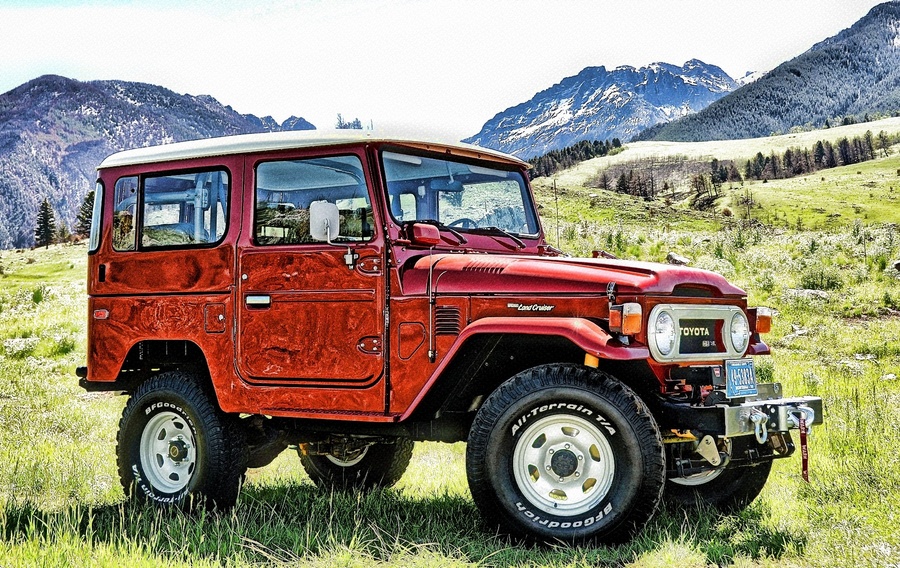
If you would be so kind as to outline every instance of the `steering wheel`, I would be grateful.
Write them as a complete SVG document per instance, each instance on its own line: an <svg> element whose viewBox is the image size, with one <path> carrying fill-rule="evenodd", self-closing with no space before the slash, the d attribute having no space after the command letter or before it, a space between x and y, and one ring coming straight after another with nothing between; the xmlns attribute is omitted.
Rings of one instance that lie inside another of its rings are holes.
<svg viewBox="0 0 900 568"><path fill-rule="evenodd" d="M477 227L477 223L470 218L463 217L457 219L453 221L446 226L450 227L473 228Z"/></svg>

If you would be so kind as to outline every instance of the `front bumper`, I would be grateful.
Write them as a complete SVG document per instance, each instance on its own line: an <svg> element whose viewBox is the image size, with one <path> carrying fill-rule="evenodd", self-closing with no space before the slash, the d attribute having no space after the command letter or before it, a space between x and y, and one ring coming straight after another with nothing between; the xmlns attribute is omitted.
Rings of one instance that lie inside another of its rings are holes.
<svg viewBox="0 0 900 568"><path fill-rule="evenodd" d="M688 430L700 432L705 435L730 438L754 434L763 428L769 433L782 433L799 427L800 416L807 418L807 427L823 423L823 406L821 397L808 396L785 398L780 397L781 387L778 383L758 384L759 395L752 397L721 402L717 404L695 404L673 401L661 396L657 401L657 420L661 429Z"/></svg>

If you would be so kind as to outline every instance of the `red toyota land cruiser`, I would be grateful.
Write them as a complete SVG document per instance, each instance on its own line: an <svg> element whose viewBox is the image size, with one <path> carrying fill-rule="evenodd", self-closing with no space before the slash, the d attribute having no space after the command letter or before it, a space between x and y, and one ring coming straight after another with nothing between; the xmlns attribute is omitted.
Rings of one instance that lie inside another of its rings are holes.
<svg viewBox="0 0 900 568"><path fill-rule="evenodd" d="M747 307L746 293L713 272L654 263L564 257L545 241L528 181L526 162L483 148L344 132L331 134L281 133L228 137L131 150L111 155L99 167L89 264L89 350L87 367L78 368L81 386L90 391L117 391L129 395L118 432L118 468L127 496L162 504L234 505L245 469L265 466L287 447L297 448L301 463L316 485L364 487L390 486L404 474L415 440L467 441L466 466L471 493L484 518L506 532L539 540L623 540L647 523L663 498L727 509L746 505L761 491L774 460L794 453L790 430L822 423L822 402L816 397L783 398L779 384L757 384L752 356L770 352L759 336L771 326L769 309Z"/></svg>

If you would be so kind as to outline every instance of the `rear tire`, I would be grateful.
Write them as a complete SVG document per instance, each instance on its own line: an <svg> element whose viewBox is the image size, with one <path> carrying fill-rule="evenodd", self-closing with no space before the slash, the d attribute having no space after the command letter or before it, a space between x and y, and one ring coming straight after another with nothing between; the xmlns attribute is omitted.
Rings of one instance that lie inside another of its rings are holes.
<svg viewBox="0 0 900 568"><path fill-rule="evenodd" d="M400 438L393 443L375 443L353 454L344 456L328 455L312 455L300 453L300 460L307 474L318 487L326 488L359 489L365 490L390 487L397 483L409 465L414 445L412 440Z"/></svg>
<svg viewBox="0 0 900 568"><path fill-rule="evenodd" d="M229 508L235 504L245 467L245 455L241 430L235 422L216 408L191 374L175 371L161 373L146 381L133 393L125 407L120 421L117 445L117 457L120 480L127 497L163 506L193 507L202 501L207 508Z"/></svg>
<svg viewBox="0 0 900 568"><path fill-rule="evenodd" d="M512 377L490 395L478 412L470 430L466 458L467 475L473 499L487 521L514 535L544 541L583 542L593 540L624 542L647 523L659 505L664 484L665 466L663 445L656 422L643 402L633 391L609 375L588 367L560 364L535 367Z"/></svg>

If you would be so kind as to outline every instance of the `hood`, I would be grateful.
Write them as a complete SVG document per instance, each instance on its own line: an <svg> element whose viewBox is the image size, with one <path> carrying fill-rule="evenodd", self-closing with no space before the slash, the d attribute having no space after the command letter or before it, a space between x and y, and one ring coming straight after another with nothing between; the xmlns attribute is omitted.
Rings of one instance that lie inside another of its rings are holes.
<svg viewBox="0 0 900 568"><path fill-rule="evenodd" d="M615 282L618 295L671 295L679 286L697 290L683 295L701 295L746 297L745 291L730 284L721 275L700 269L656 263L616 260L505 255L465 254L436 254L419 257L401 274L404 295L427 295L429 267L433 266L433 287L438 294L605 294L608 283Z"/></svg>

